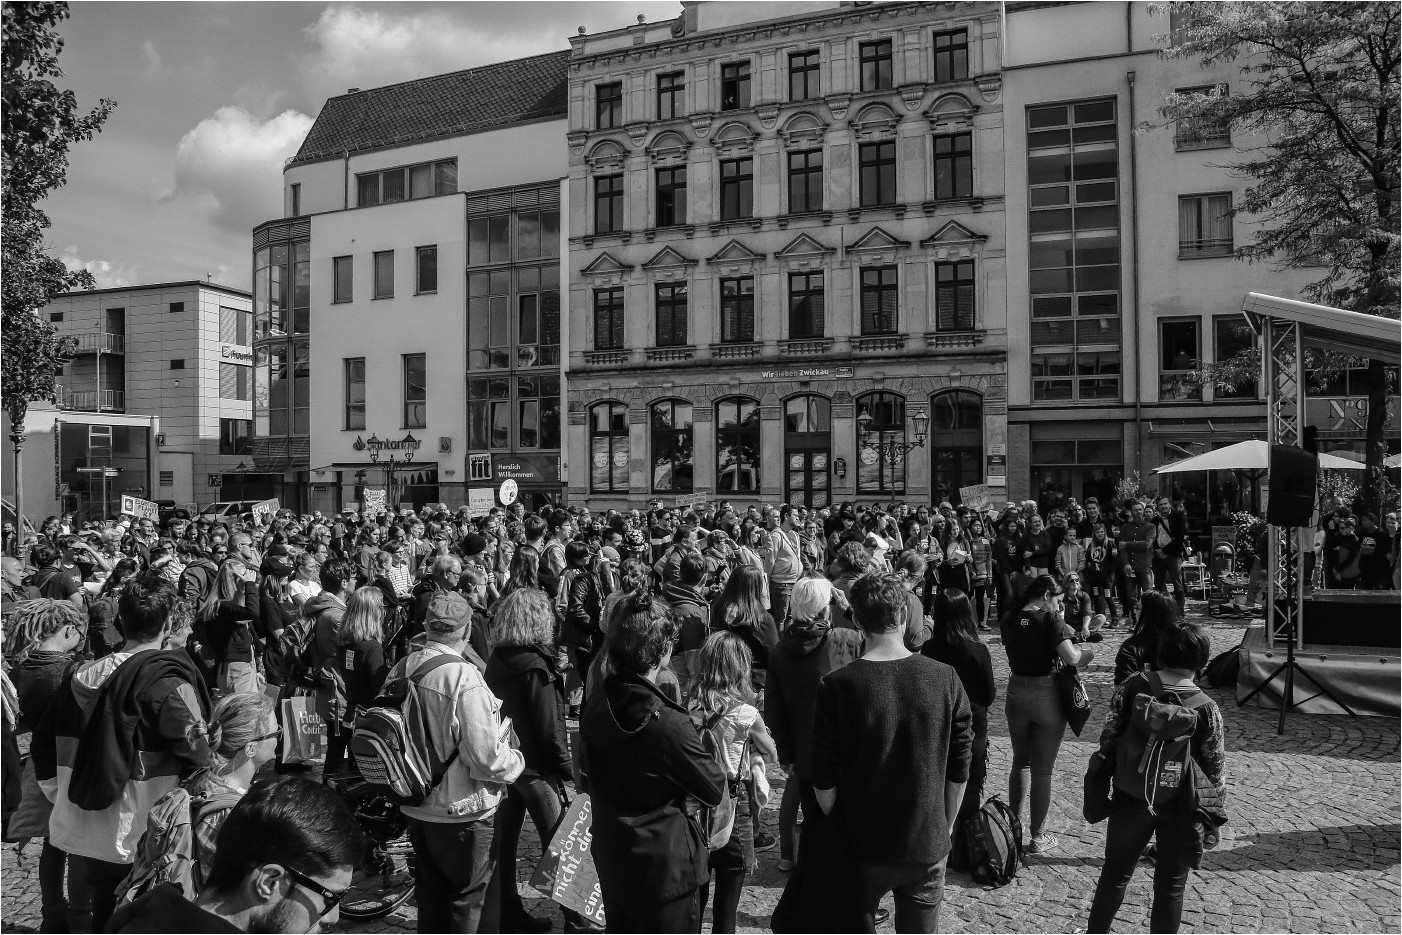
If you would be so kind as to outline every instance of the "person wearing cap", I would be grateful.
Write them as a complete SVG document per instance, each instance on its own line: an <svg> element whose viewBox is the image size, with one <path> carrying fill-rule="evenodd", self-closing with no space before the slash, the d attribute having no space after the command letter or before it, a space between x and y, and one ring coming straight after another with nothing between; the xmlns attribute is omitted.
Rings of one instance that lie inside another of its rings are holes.
<svg viewBox="0 0 1402 935"><path fill-rule="evenodd" d="M1022 596L1022 606L1005 612L1000 623L1001 636L1011 672L1006 693L1006 715L1013 756L1009 785L1009 805L1021 818L1030 787L1030 843L1027 849L1032 854L1044 853L1057 845L1057 839L1044 829L1051 805L1051 788L1056 759L1067 724L1054 674L1058 659L1068 666L1085 667L1094 658L1091 648L1075 644L1076 632L1062 619L1062 589L1051 575L1041 574L1034 579Z"/></svg>
<svg viewBox="0 0 1402 935"><path fill-rule="evenodd" d="M415 891L419 932L478 932L496 861L493 820L510 784L522 774L526 761L517 746L515 733L501 715L501 702L489 689L478 666L468 661L471 609L463 595L447 590L434 593L424 614L426 645L398 662L388 679L409 679L413 685L404 704L404 715L427 763L448 764L422 805L402 806L416 860Z"/></svg>

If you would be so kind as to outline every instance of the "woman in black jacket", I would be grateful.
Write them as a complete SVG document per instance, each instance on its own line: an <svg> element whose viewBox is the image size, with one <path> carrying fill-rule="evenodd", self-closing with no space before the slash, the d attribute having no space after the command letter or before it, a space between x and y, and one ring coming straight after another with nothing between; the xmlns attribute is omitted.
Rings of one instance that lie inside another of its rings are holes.
<svg viewBox="0 0 1402 935"><path fill-rule="evenodd" d="M251 691L260 692L263 686L258 670L257 646L266 635L261 626L256 585L250 578L248 566L241 559L229 558L220 566L214 586L196 614L195 635L206 663L212 660L217 664L216 688L227 693Z"/></svg>
<svg viewBox="0 0 1402 935"><path fill-rule="evenodd" d="M590 793L593 811L593 852L610 932L699 932L701 919L700 888L708 879L708 848L699 810L718 806L726 792L726 774L716 754L708 751L686 711L657 689L657 675L668 664L678 631L667 606L641 590L623 599L608 646L612 671L586 699L581 724L583 791Z"/></svg>
<svg viewBox="0 0 1402 935"><path fill-rule="evenodd" d="M485 682L502 703L501 715L511 719L526 764L523 773L509 788L495 815L495 839L499 852L493 889L500 888L500 927L483 927L489 931L545 931L549 922L528 916L517 887L516 860L521 827L528 811L542 841L549 841L564 808L565 784L574 778L566 725L563 680L553 642L554 618L552 605L544 591L534 587L515 587L493 606L490 641L493 648L487 663ZM565 910L567 924L579 921L577 914Z"/></svg>

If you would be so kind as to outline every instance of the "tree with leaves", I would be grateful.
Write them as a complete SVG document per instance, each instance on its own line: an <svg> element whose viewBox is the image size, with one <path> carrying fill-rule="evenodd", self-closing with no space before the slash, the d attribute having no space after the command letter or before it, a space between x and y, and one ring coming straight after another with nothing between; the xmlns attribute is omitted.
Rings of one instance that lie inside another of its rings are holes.
<svg viewBox="0 0 1402 935"><path fill-rule="evenodd" d="M1399 136L1399 5L1380 2L1286 2L1208 3L1175 2L1167 5L1174 25L1164 56L1198 60L1204 68L1235 62L1241 81L1206 91L1169 94L1160 115L1187 127L1228 127L1262 141L1260 145L1232 151L1236 160L1225 166L1250 184L1232 208L1232 215L1247 215L1259 224L1251 241L1236 248L1237 258L1319 271L1319 277L1303 291L1314 302L1393 319L1399 319ZM1364 501L1375 509L1382 486L1389 379L1383 361L1370 360ZM1259 373L1257 353L1251 351L1205 370L1201 377L1234 388ZM1312 351L1307 367L1318 379L1357 363Z"/></svg>
<svg viewBox="0 0 1402 935"><path fill-rule="evenodd" d="M97 133L115 105L105 98L89 113L80 113L74 93L54 83L64 75L57 62L64 44L55 27L70 15L66 3L4 3L3 8L3 94L5 125L0 183L0 311L4 351L0 358L0 393L11 423L17 513L23 512L20 466L25 417L30 402L55 400L55 373L75 351L73 338L60 338L52 326L39 318L38 311L62 292L94 287L92 276L84 270L71 271L51 253L44 237L51 221L39 206L44 197L65 183L70 146Z"/></svg>

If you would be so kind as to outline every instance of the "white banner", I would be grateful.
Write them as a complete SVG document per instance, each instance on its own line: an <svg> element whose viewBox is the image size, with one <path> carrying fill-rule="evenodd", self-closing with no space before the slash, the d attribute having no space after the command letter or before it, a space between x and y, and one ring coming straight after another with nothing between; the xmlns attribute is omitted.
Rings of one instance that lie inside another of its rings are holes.
<svg viewBox="0 0 1402 935"><path fill-rule="evenodd" d="M121 512L132 515L140 519L149 519L153 521L159 521L159 506L154 502L128 495L121 495Z"/></svg>
<svg viewBox="0 0 1402 935"><path fill-rule="evenodd" d="M363 512L373 517L386 509L387 493L384 489L367 489L363 493Z"/></svg>

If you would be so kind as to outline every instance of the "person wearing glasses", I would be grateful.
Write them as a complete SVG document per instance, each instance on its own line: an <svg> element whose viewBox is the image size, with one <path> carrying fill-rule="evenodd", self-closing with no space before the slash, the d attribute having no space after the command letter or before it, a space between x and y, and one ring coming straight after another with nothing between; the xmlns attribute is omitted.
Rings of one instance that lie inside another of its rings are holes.
<svg viewBox="0 0 1402 935"><path fill-rule="evenodd" d="M289 777L257 781L226 817L218 835L214 859L202 891L194 901L185 898L174 884L164 884L120 909L112 919L108 932L251 932L311 933L333 925L339 920L338 906L344 897L364 847L363 835L348 807L331 788L301 779Z"/></svg>

